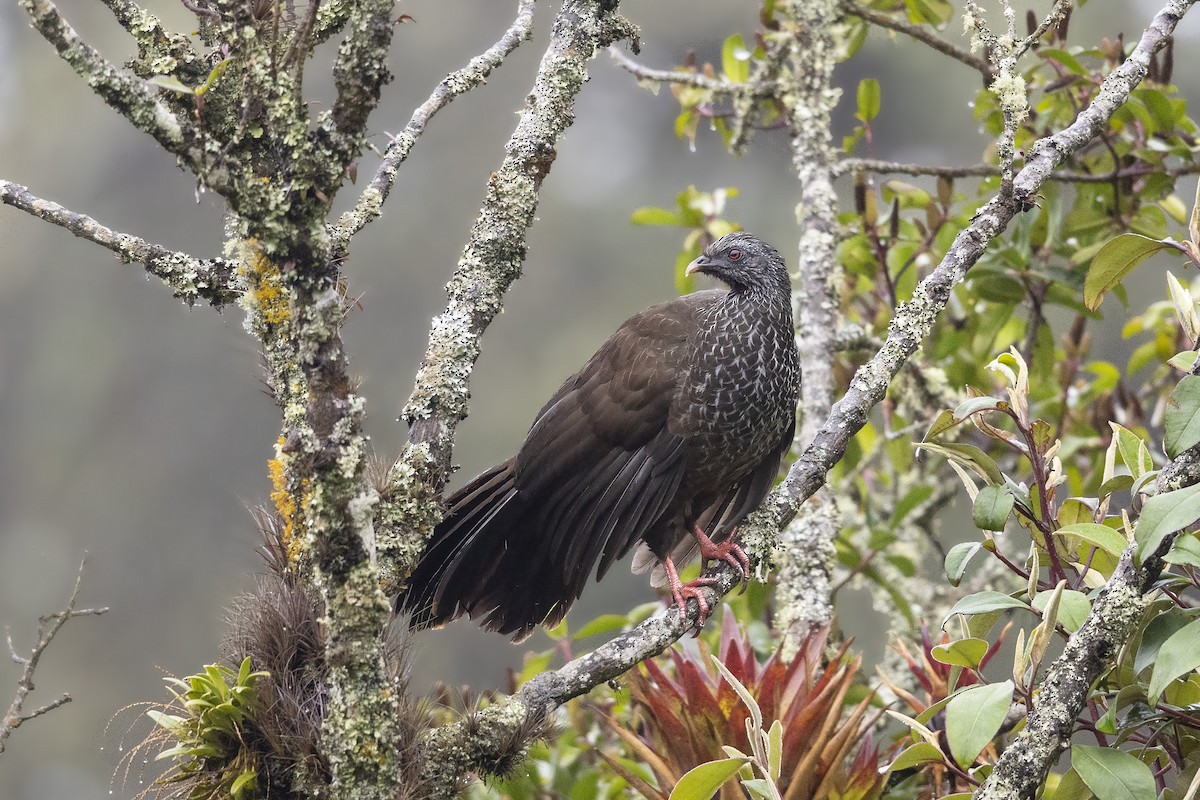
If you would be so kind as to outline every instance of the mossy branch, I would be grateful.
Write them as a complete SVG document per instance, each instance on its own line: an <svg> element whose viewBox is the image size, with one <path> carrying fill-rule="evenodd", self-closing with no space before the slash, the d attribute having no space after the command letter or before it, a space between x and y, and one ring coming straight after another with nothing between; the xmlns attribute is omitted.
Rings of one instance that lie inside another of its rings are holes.
<svg viewBox="0 0 1200 800"><path fill-rule="evenodd" d="M566 0L556 18L549 46L543 56L518 124L506 147L506 157L488 181L484 202L447 290L449 301L445 312L435 318L413 392L401 415L410 426L408 447L391 472L376 523L378 555L390 590L409 573L441 513L436 501L448 476L456 426L467 414L468 380L478 355L480 338L501 308L502 297L519 274L526 251L526 232L533 222L540 188L556 157L558 139L574 119L574 100L587 78L587 65L599 49L636 34L632 25L618 15L614 0Z"/></svg>
<svg viewBox="0 0 1200 800"><path fill-rule="evenodd" d="M174 295L190 305L202 300L218 308L235 301L241 291L234 286L235 265L224 258L202 259L149 242L133 235L112 230L86 215L73 212L57 203L34 196L26 187L0 179L0 201L67 230L76 236L96 243L112 251L125 263L136 262L144 264L148 273L159 278L172 289Z"/></svg>
<svg viewBox="0 0 1200 800"><path fill-rule="evenodd" d="M894 377L928 335L954 288L1016 214L1031 207L1031 200L1056 167L1098 135L1144 77L1151 57L1163 46L1181 17L1197 0L1170 0L1155 18L1128 59L1107 77L1092 103L1065 130L1036 142L1027 152L1026 163L1014 179L1012 192L994 196L960 233L940 264L920 283L911 301L898 308L887 338L877 354L858 370L846 395L836 403L814 439L780 485L738 531L753 567L768 566L782 528L795 516L801 504L819 489ZM663 611L558 670L536 675L515 696L499 701L474 716L469 731L465 723L454 723L453 735L439 734L430 738L430 758L455 764L457 769L487 771L488 765L499 761L511 745L515 725L528 726L545 717L562 703L622 674L640 661L659 654L694 626L698 616L697 603L689 601L686 619L681 621L673 609ZM1091 626L1098 631L1127 614L1130 589L1120 586L1112 590L1113 604L1100 607L1103 618ZM707 590L710 607L741 582L727 564L707 573L718 580ZM1038 757L1048 756L1055 744L1030 742ZM1024 798L1030 794L987 794L988 800ZM1010 773L998 766L990 781L1009 780ZM1200 476L1200 467L1180 472L1182 476ZM1076 677L1084 675L1083 666L1073 669ZM1087 670L1102 662L1090 659Z"/></svg>
<svg viewBox="0 0 1200 800"><path fill-rule="evenodd" d="M155 87L109 62L94 49L83 41L49 0L19 0L19 4L28 14L35 29L57 50L59 55L108 105L127 119L140 130L149 134L167 151L180 157L196 171L203 170L206 160L203 148L197 141L195 128L190 121L174 113L159 97L159 92ZM212 175L214 188L222 183L218 175Z"/></svg>

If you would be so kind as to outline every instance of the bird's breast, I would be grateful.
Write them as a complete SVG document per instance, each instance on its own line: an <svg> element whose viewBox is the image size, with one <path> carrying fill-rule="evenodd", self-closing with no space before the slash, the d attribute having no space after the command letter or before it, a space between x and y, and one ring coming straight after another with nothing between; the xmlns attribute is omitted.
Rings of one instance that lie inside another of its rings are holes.
<svg viewBox="0 0 1200 800"><path fill-rule="evenodd" d="M696 360L681 398L691 441L688 477L700 483L739 481L776 447L787 427L793 423L798 393L799 366L790 319L782 320L735 320L706 329L698 343Z"/></svg>

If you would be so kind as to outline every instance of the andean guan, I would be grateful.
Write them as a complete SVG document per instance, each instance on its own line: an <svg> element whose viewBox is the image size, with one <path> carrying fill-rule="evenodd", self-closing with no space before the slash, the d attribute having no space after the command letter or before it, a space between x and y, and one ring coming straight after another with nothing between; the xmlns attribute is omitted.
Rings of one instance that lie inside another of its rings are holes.
<svg viewBox="0 0 1200 800"><path fill-rule="evenodd" d="M728 561L745 576L749 561L732 539L735 526L765 499L793 437L800 375L786 265L776 249L746 232L734 232L710 244L686 271L714 276L730 288L699 291L652 307L627 320L542 408L517 455L481 474L449 498L445 518L436 528L397 603L417 627L441 625L465 613L488 629L523 640L538 624L556 625L581 593L595 563L597 580L640 540L649 550L634 557L635 572L660 563L682 617L687 596L699 600L702 624L708 609L698 588L706 579L682 585L675 564L695 555Z"/></svg>

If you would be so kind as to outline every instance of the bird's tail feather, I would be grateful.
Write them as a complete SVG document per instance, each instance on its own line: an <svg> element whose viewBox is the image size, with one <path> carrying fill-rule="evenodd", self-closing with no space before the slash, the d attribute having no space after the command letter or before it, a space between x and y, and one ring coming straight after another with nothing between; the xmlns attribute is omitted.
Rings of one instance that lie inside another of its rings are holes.
<svg viewBox="0 0 1200 800"><path fill-rule="evenodd" d="M516 492L513 460L487 470L449 498L446 516L436 529L398 601L398 611L410 613L413 627L438 627L466 613L473 619L482 618L482 627L523 640L539 623L556 624L566 612L559 600L565 596L566 588L557 585L563 578L553 570L542 569L546 554L537 534L538 527L530 518L530 503Z"/></svg>

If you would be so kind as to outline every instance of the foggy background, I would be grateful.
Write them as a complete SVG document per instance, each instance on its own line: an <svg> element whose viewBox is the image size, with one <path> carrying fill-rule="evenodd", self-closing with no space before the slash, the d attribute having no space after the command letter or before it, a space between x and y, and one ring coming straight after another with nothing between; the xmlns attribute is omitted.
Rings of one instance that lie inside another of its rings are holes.
<svg viewBox="0 0 1200 800"><path fill-rule="evenodd" d="M142 709L113 714L129 704L166 698L161 677L189 675L217 659L226 605L263 569L247 507L268 500L267 462L279 429L279 414L264 390L254 341L243 330L240 309L185 308L138 265L120 265L108 251L16 210L0 206L0 623L9 627L19 652L28 653L38 616L63 607L84 550L89 554L80 605L112 607L107 615L70 621L43 659L27 713L69 691L74 702L15 731L0 762L0 799L131 797L142 787L110 782L124 731ZM630 226L629 215L640 205L672 206L682 188L739 187L726 215L775 244L794 266L796 186L784 137L760 133L742 159L728 157L716 135L702 129L695 153L671 133L678 107L667 88L651 95L603 53L597 56L542 196L524 273L488 334L472 382L471 416L459 429L454 486L513 452L545 398L629 315L674 295L672 265L683 231ZM533 41L523 44L489 80L439 113L416 145L379 220L356 238L346 270L351 295L363 295L344 332L353 373L361 377L374 449L391 460L407 434L395 420L411 388L431 318L445 306L443 293L544 49L557 3L539 3ZM150 140L104 106L30 27L15 3L0 3L0 176L112 227L201 257L221 253L221 207L212 195L196 198L194 181ZM835 142L852 128L854 86L863 76L880 79L884 97L871 156L947 164L975 163L986 144L967 107L980 85L977 73L901 38L873 29L864 52L836 75L848 95L838 110ZM443 76L492 44L511 23L516 3L491 0L405 0L396 9L417 19L396 29L390 84L371 123L380 150ZM642 63L669 69L690 49L716 63L725 36L755 31L757 4L743 0L626 0L621 9L643 29ZM438 680L496 687L526 651L548 646L541 635L519 647L464 622L419 637L413 665L416 687ZM1091 0L1071 21L1072 43L1121 32L1134 41L1159 4L1132 0ZM87 40L118 64L133 54L133 43L97 0L62 0L58 7ZM618 567L573 608L572 621L625 610L654 597L643 578ZM1200 11L1181 25L1176 77L1198 103L1195 59ZM195 19L175 0L145 2L171 29L192 30ZM310 94L329 101L329 44L305 76ZM345 187L338 208L351 204L379 161L370 152L359 163L359 187ZM0 657L0 707L10 702L20 670ZM957 18L942 34L965 47Z"/></svg>

